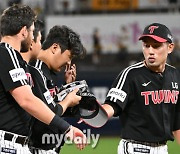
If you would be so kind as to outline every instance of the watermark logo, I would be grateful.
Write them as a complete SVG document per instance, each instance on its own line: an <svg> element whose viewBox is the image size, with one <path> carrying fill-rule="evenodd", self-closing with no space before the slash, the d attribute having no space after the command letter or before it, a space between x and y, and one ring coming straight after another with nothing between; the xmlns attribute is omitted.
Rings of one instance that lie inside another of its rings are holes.
<svg viewBox="0 0 180 154"><path fill-rule="evenodd" d="M59 147L64 140L65 144L69 144L68 145L75 143L76 144L83 143L81 142L88 144L89 146L90 144L92 148L95 148L99 140L100 136L100 134L93 134L91 133L91 129L90 129L85 130L87 129L83 130L83 132L86 136L87 141L82 141L82 140L81 136L78 136L78 135L73 138L75 139L72 139L67 136L63 134L43 134L42 139L42 144L56 144L56 147Z"/></svg>

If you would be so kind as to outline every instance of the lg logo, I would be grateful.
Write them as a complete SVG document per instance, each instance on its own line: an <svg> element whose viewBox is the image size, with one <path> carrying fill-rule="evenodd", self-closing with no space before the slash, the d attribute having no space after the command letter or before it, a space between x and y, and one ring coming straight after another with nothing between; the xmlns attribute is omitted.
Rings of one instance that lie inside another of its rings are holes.
<svg viewBox="0 0 180 154"><path fill-rule="evenodd" d="M178 89L178 83L174 82L170 82L172 83L172 88L174 89Z"/></svg>

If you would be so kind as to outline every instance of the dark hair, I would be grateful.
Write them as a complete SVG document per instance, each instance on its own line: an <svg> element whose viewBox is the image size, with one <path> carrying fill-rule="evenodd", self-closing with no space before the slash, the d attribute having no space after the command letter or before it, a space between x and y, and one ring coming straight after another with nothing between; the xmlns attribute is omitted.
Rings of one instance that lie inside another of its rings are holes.
<svg viewBox="0 0 180 154"><path fill-rule="evenodd" d="M38 41L37 40L37 39L39 32L41 32L42 31L44 27L44 23L40 20L36 20L34 24L35 26L35 28L33 32L34 38L34 42Z"/></svg>
<svg viewBox="0 0 180 154"><path fill-rule="evenodd" d="M23 5L14 5L4 10L1 16L0 22L1 28L1 35L4 36L10 35L11 36L18 34L23 27L26 26L28 30L35 20L36 16L34 12L29 6Z"/></svg>
<svg viewBox="0 0 180 154"><path fill-rule="evenodd" d="M42 49L45 50L52 46L55 42L56 43L61 47L62 53L66 50L70 50L73 57L77 57L81 56L81 57L85 56L86 52L86 50L82 44L80 38L80 36L71 29L68 27L64 25L60 26L56 25L57 26L52 27L49 32L43 44L42 45Z"/></svg>

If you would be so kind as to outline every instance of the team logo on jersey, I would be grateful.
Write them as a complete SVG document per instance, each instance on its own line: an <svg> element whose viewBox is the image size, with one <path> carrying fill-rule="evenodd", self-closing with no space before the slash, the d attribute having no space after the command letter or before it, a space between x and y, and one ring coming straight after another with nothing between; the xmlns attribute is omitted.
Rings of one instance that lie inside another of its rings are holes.
<svg viewBox="0 0 180 154"><path fill-rule="evenodd" d="M44 94L44 96L48 104L51 104L53 101L53 99L48 89Z"/></svg>
<svg viewBox="0 0 180 154"><path fill-rule="evenodd" d="M125 102L124 101L127 95L123 90L115 88L111 88L107 95L107 97L112 97L112 98L120 100L121 102Z"/></svg>
<svg viewBox="0 0 180 154"><path fill-rule="evenodd" d="M15 68L17 69L10 70L9 73L11 77L13 82L19 81L24 79L27 80L27 77L25 72L23 68Z"/></svg>
<svg viewBox="0 0 180 154"><path fill-rule="evenodd" d="M176 104L178 99L179 91L175 90L158 90L154 91L149 91L141 92L141 96L144 96L145 104L145 105L149 105L150 100L153 100L151 101L155 104L161 104L162 102L167 103L169 103Z"/></svg>
<svg viewBox="0 0 180 154"><path fill-rule="evenodd" d="M152 82L150 81L146 83L141 84L143 85L142 86L146 87L147 86Z"/></svg>
<svg viewBox="0 0 180 154"><path fill-rule="evenodd" d="M34 86L34 84L31 74L26 72L27 80L29 85L32 87Z"/></svg>
<svg viewBox="0 0 180 154"><path fill-rule="evenodd" d="M174 89L178 89L178 83L175 82L171 82L173 90Z"/></svg>
<svg viewBox="0 0 180 154"><path fill-rule="evenodd" d="M57 86L53 87L55 88L50 88L49 91L52 97L55 98L57 94L58 90Z"/></svg>

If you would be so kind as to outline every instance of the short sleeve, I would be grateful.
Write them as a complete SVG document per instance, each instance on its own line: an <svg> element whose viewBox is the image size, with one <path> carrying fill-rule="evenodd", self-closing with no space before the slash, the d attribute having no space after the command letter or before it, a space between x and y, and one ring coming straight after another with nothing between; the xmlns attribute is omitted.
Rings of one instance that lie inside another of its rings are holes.
<svg viewBox="0 0 180 154"><path fill-rule="evenodd" d="M125 73L124 69L117 77L114 81L110 89L107 94L107 96L105 102L105 103L108 102L114 103L118 105L123 111L126 105L127 105L128 97L130 92L129 87L129 78L128 73Z"/></svg>
<svg viewBox="0 0 180 154"><path fill-rule="evenodd" d="M28 65L29 70L32 77L32 78L34 85L32 87L33 94L39 98L48 106L49 106L50 109L54 111L54 106L56 105L47 87L46 86L46 82L44 77L42 73L39 69L35 68L32 66Z"/></svg>
<svg viewBox="0 0 180 154"><path fill-rule="evenodd" d="M8 90L24 85L28 84L27 83L27 78L26 73L24 69L21 65L21 62L19 61L23 61L23 60L19 53L11 48L6 44L5 43L5 48L1 47L0 48L0 79L6 91L10 91Z"/></svg>

